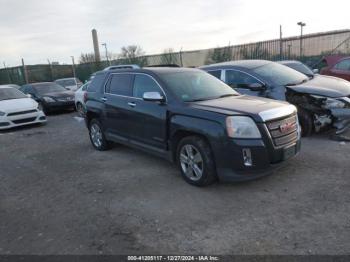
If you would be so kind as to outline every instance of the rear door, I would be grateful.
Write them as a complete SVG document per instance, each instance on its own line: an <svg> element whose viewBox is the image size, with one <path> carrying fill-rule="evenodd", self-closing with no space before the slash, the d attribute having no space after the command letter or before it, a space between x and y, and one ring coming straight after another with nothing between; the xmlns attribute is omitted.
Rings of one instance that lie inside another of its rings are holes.
<svg viewBox="0 0 350 262"><path fill-rule="evenodd" d="M137 140L144 144L161 150L166 149L166 145L167 107L166 102L155 102L145 101L142 99L145 92L159 92L163 97L167 97L160 85L152 76L146 74L136 73L133 84L133 95L135 98L135 104L133 117L134 121L133 125L135 129L134 135L136 134L135 140Z"/></svg>
<svg viewBox="0 0 350 262"><path fill-rule="evenodd" d="M133 74L129 73L118 73L110 75L106 85L104 97L102 99L105 105L105 121L104 126L106 130L107 135L111 134L118 137L120 139L126 139L135 136L136 131L133 127L134 115L133 105L134 105L136 99L132 97L132 90Z"/></svg>

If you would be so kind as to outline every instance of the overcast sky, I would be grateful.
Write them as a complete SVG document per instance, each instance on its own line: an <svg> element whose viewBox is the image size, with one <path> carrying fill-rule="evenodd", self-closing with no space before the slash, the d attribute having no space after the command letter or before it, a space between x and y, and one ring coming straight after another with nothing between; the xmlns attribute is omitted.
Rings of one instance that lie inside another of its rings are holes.
<svg viewBox="0 0 350 262"><path fill-rule="evenodd" d="M97 28L100 43L106 42L110 51L117 54L122 46L133 44L140 45L147 54L159 53L168 48L188 50L199 49L235 44L271 39L279 37L279 25L282 24L284 36L298 35L301 29L295 24L300 20L307 23L304 33L311 33L323 31L350 28L349 12L350 8L350 0L342 0L325 1L317 0L165 0L31 0L0 0L0 62L5 61L7 65L12 66L20 64L20 58L24 57L26 64L47 63L47 59L64 63L70 63L70 56L75 56L77 60L81 53L88 53L93 51L91 32L93 28Z"/></svg>

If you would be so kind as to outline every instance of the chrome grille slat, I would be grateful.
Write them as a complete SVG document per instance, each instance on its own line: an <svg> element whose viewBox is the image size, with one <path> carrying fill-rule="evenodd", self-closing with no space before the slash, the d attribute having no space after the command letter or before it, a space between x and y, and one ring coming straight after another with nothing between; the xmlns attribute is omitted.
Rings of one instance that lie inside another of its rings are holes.
<svg viewBox="0 0 350 262"><path fill-rule="evenodd" d="M30 110L17 112L8 113L7 116L13 116L25 114L34 113L38 111L35 109L34 110Z"/></svg>
<svg viewBox="0 0 350 262"><path fill-rule="evenodd" d="M281 146L290 144L296 142L298 138L298 127L297 118L296 114L294 114L286 117L282 119L272 120L267 122L266 125L276 147L281 147ZM289 129L288 129L284 131L281 127L281 126L286 125L290 125Z"/></svg>

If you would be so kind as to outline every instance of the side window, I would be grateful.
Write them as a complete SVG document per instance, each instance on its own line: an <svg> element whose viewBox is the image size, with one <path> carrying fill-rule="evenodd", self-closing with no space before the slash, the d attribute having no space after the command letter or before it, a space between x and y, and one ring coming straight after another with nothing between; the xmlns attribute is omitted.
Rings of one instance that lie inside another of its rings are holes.
<svg viewBox="0 0 350 262"><path fill-rule="evenodd" d="M95 92L100 91L103 85L104 85L105 75L106 74L96 74L96 75L92 80L88 87L87 91L90 92Z"/></svg>
<svg viewBox="0 0 350 262"><path fill-rule="evenodd" d="M244 88L248 87L248 85L256 83L260 82L259 81L253 77L245 73L233 70L226 70L226 76L225 83L234 88Z"/></svg>
<svg viewBox="0 0 350 262"><path fill-rule="evenodd" d="M335 69L340 70L346 71L350 71L350 59L345 59L347 60L343 60L335 65Z"/></svg>
<svg viewBox="0 0 350 262"><path fill-rule="evenodd" d="M162 92L160 88L156 82L150 77L146 75L136 74L135 76L133 92L133 96L138 98L142 98L144 93L147 92L159 92L161 95L162 93Z"/></svg>
<svg viewBox="0 0 350 262"><path fill-rule="evenodd" d="M132 96L132 85L131 87L132 79L132 74L114 74L110 80L108 87L106 91L107 93L124 96Z"/></svg>
<svg viewBox="0 0 350 262"><path fill-rule="evenodd" d="M221 80L221 70L214 70L212 71L208 71L208 73L212 75L220 80Z"/></svg>

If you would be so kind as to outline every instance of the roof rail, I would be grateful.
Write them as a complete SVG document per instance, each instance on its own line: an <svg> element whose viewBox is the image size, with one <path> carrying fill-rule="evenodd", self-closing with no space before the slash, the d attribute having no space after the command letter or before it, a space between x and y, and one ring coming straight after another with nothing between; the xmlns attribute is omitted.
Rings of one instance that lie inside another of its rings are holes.
<svg viewBox="0 0 350 262"><path fill-rule="evenodd" d="M176 68L181 67L179 65L175 64L161 64L157 65L149 65L146 67L178 67Z"/></svg>
<svg viewBox="0 0 350 262"><path fill-rule="evenodd" d="M106 71L118 69L140 69L141 67L135 64L127 64L125 65L115 65L107 67L104 69L102 70L105 71Z"/></svg>

